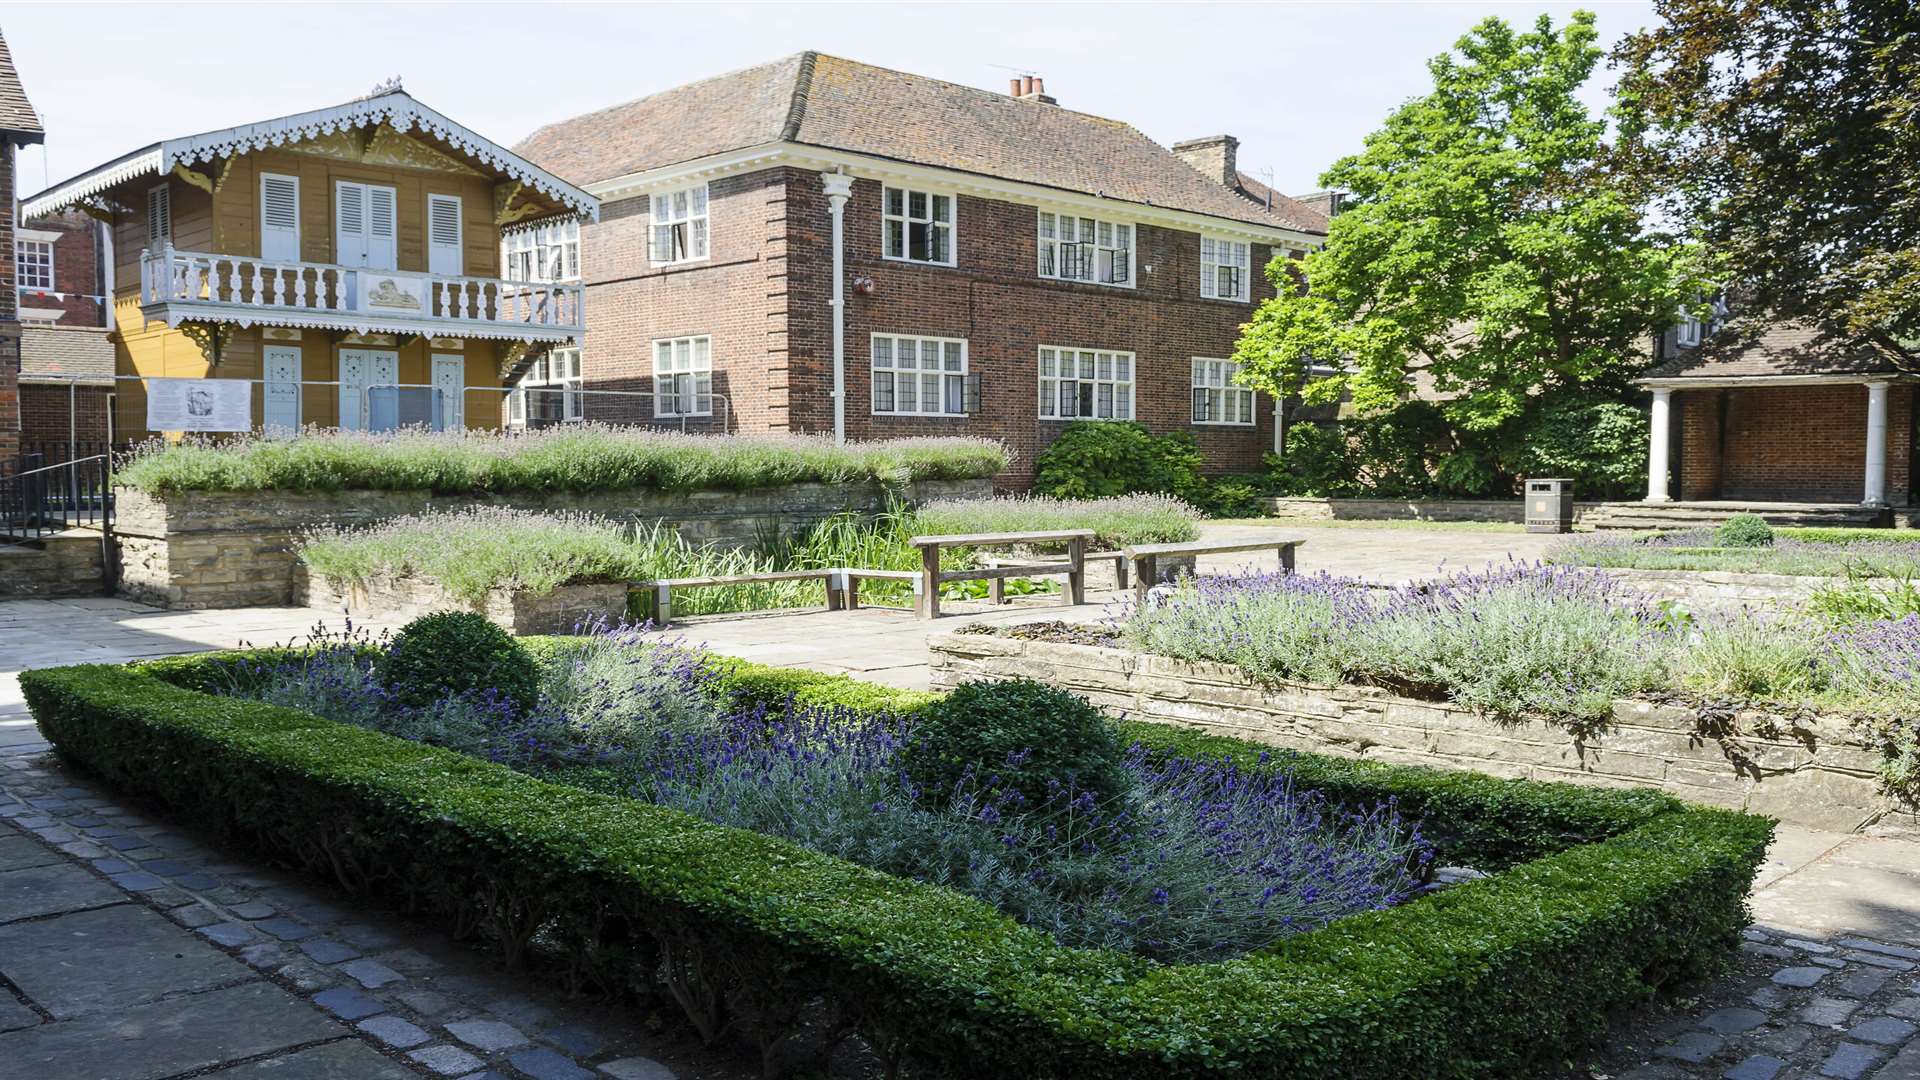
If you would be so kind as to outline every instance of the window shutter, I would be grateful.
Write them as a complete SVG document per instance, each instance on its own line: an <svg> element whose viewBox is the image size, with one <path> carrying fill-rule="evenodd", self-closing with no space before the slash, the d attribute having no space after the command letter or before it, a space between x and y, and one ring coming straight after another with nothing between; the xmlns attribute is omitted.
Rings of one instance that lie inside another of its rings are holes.
<svg viewBox="0 0 1920 1080"><path fill-rule="evenodd" d="M338 182L336 186L336 207L335 216L336 248L334 261L345 266L365 266L367 257L367 213L366 209L367 187L358 183Z"/></svg>
<svg viewBox="0 0 1920 1080"><path fill-rule="evenodd" d="M263 173L261 177L260 255L263 260L275 262L298 262L300 257L299 206L299 185L297 177Z"/></svg>
<svg viewBox="0 0 1920 1080"><path fill-rule="evenodd" d="M464 274L462 200L455 196L429 194L428 202L429 273L440 276L457 277Z"/></svg>
<svg viewBox="0 0 1920 1080"><path fill-rule="evenodd" d="M148 194L147 241L150 244L160 243L171 239L170 203L170 192L168 186L162 185L151 189Z"/></svg>
<svg viewBox="0 0 1920 1080"><path fill-rule="evenodd" d="M396 233L396 208L394 192L392 188L368 186L369 201L369 236L378 239L391 239Z"/></svg>

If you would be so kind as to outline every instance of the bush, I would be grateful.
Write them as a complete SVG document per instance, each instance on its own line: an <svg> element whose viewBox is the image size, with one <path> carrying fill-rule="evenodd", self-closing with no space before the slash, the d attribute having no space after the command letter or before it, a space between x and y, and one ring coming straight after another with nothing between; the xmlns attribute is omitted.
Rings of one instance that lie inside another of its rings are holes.
<svg viewBox="0 0 1920 1080"><path fill-rule="evenodd" d="M923 793L960 791L976 783L1017 792L1031 808L1052 802L1063 788L1073 793L1091 793L1100 803L1114 798L1125 788L1125 748L1106 716L1080 696L1032 680L966 683L928 709L912 728L900 754L904 771Z"/></svg>
<svg viewBox="0 0 1920 1080"><path fill-rule="evenodd" d="M1168 494L1193 503L1205 484L1199 475L1201 456L1190 432L1182 430L1157 437L1137 422L1081 421L1070 423L1036 459L1035 493L1062 498L1089 499L1140 493Z"/></svg>
<svg viewBox="0 0 1920 1080"><path fill-rule="evenodd" d="M1715 539L1720 546L1735 548L1758 548L1771 547L1774 542L1774 532L1761 516L1749 513L1740 513L1730 517L1719 525L1715 532Z"/></svg>
<svg viewBox="0 0 1920 1080"><path fill-rule="evenodd" d="M375 677L400 703L423 708L450 696L481 697L491 693L521 712L533 707L539 692L539 670L531 654L513 637L480 614L469 612L439 612L417 618L404 626L374 666Z"/></svg>
<svg viewBox="0 0 1920 1080"><path fill-rule="evenodd" d="M1099 549L1111 550L1135 544L1185 542L1197 539L1200 512L1180 499L1165 495L1139 494L1093 499L1064 499L1041 496L1014 496L989 499L939 500L922 505L913 515L913 529L926 534L961 534L991 532L1032 532L1082 528L1094 530L1093 544ZM905 568L917 567L917 550L907 549L916 561Z"/></svg>
<svg viewBox="0 0 1920 1080"><path fill-rule="evenodd" d="M1261 517L1266 511L1265 501L1267 477L1260 475L1249 476L1230 476L1218 478L1207 485L1205 507L1210 516L1225 518Z"/></svg>
<svg viewBox="0 0 1920 1080"><path fill-rule="evenodd" d="M1267 752L1254 745L1160 728L1164 740L1203 739L1263 768L1294 767L1301 784L1366 799L1400 798L1409 812L1448 813L1467 835L1487 835L1529 861L1423 900L1347 919L1259 954L1208 964L1157 965L1105 951L1064 948L955 892L891 877L772 838L704 823L680 812L537 780L482 761L254 701L210 697L157 679L197 682L226 659L198 657L130 667L87 666L24 672L21 686L39 724L64 755L131 794L358 891L474 931L515 961L537 935L583 980L656 991L664 979L702 1031L743 1030L768 1048L800 1023L798 1004L818 1002L850 1020L883 1060L926 1076L995 1075L1113 1080L1142 1076L1415 1080L1529 1076L1563 1066L1567 1048L1602 1030L1607 1013L1723 963L1747 921L1745 897L1772 830L1765 818L1683 805L1659 793L1594 789ZM811 689L860 685L817 675Z"/></svg>

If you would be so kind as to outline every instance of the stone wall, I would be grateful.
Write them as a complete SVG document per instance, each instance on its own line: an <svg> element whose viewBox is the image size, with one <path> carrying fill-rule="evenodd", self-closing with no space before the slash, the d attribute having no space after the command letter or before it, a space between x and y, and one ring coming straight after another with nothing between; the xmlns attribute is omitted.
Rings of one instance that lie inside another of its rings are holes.
<svg viewBox="0 0 1920 1080"><path fill-rule="evenodd" d="M91 530L73 530L46 538L40 547L21 545L0 546L0 599L100 596L107 590L103 564L101 534Z"/></svg>
<svg viewBox="0 0 1920 1080"><path fill-rule="evenodd" d="M1720 571L1605 568L1604 572L1635 590L1661 601L1674 601L1692 608L1763 608L1800 605L1823 586L1844 585L1846 579L1801 575L1740 573Z"/></svg>
<svg viewBox="0 0 1920 1080"><path fill-rule="evenodd" d="M975 679L1030 677L1076 691L1131 718L1188 727L1291 749L1413 765L1466 769L1511 778L1660 788L1687 800L1748 810L1812 828L1920 838L1920 817L1878 792L1878 753L1851 734L1847 722L1837 718L1780 717L1746 711L1735 717L1738 735L1716 740L1698 735L1692 709L1637 700L1616 701L1612 721L1603 735L1583 744L1550 722L1499 724L1449 704L1413 700L1363 686L1261 685L1233 665L1178 660L1119 649L1059 644L972 633L936 635L929 640L933 686L944 689Z"/></svg>
<svg viewBox="0 0 1920 1080"><path fill-rule="evenodd" d="M875 514L885 509L889 494L878 484L835 485L812 483L747 491L627 492L437 496L424 492L377 491L313 492L197 492L159 497L128 489L117 489L115 535L119 553L119 590L130 597L163 606L197 608L286 604L292 600L297 560L292 550L299 533L321 524L366 525L433 508L449 509L488 505L547 511L581 511L650 528L657 525L676 530L690 542L750 547L778 535L789 535L833 514L849 511ZM909 502L990 496L990 480L920 481L903 493Z"/></svg>
<svg viewBox="0 0 1920 1080"><path fill-rule="evenodd" d="M478 604L455 596L438 583L422 576L377 574L360 583L309 575L303 565L296 573L293 600L301 605L390 622L404 622L433 612L453 610L480 612L495 624L516 635L572 633L583 623L598 619L616 623L625 616L627 591L623 582L570 582L539 596L525 590L494 589Z"/></svg>
<svg viewBox="0 0 1920 1080"><path fill-rule="evenodd" d="M1414 520L1444 522L1524 522L1523 500L1426 500L1367 498L1272 497L1264 500L1268 514L1283 520ZM1604 504L1596 502L1575 502L1575 522Z"/></svg>

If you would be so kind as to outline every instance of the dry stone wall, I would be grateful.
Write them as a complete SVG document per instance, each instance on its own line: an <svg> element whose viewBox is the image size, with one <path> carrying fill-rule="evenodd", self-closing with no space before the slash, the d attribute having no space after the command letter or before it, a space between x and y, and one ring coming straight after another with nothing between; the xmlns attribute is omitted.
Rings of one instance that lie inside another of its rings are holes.
<svg viewBox="0 0 1920 1080"><path fill-rule="evenodd" d="M1503 725L1453 705L1414 700L1367 687L1259 683L1233 665L1178 660L1123 650L968 633L937 635L929 640L933 686L944 689L972 680L1029 677L1067 688L1135 719L1195 728L1290 749L1414 765L1464 769L1514 778L1660 788L1687 800L1742 809L1812 828L1920 838L1920 817L1879 792L1878 754L1854 734L1844 719L1741 713L1732 718L1737 735L1716 739L1698 735L1696 714L1689 708L1638 700L1615 701L1612 721L1599 737L1578 743L1560 726L1542 721Z"/></svg>
<svg viewBox="0 0 1920 1080"><path fill-rule="evenodd" d="M434 508L451 509L485 505L535 510L585 512L650 528L661 524L693 542L749 547L842 512L879 513L887 506L889 493L879 485L810 483L746 491L606 492L577 495L525 493L455 496L398 491L292 492L192 492L159 497L128 489L116 489L116 538L119 555L118 589L130 597L163 606L192 608L277 605L292 602L295 585L295 543L301 532L321 524L365 525ZM920 481L899 494L914 504L932 499L988 497L992 491L990 480Z"/></svg>
<svg viewBox="0 0 1920 1080"><path fill-rule="evenodd" d="M502 628L516 635L572 633L583 624L596 620L617 622L625 615L627 591L624 582L570 582L538 596L526 590L494 589L479 603L455 596L438 583L415 575L376 574L359 583L310 575L302 565L296 572L295 601L305 606L394 622L404 622L429 613L452 610L479 612Z"/></svg>

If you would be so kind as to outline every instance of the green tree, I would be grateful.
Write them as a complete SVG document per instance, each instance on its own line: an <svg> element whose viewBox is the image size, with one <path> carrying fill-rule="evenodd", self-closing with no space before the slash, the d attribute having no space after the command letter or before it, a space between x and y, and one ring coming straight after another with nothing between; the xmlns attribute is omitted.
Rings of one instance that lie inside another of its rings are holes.
<svg viewBox="0 0 1920 1080"><path fill-rule="evenodd" d="M1580 11L1561 29L1543 15L1527 33L1489 17L1430 65L1434 91L1400 106L1357 154L1335 163L1320 182L1352 193L1351 208L1333 219L1327 244L1298 263L1278 260L1267 269L1280 294L1260 306L1236 349L1246 382L1269 392L1329 401L1348 391L1362 415L1388 411L1412 386L1411 369L1428 371L1447 419L1465 431L1491 431L1523 413L1533 396L1569 387L1626 396L1630 378L1646 363L1649 335L1699 296L1696 252L1648 230L1633 190L1610 174L1604 125L1575 96L1600 59L1592 14ZM1313 358L1338 358L1339 374L1312 377Z"/></svg>
<svg viewBox="0 0 1920 1080"><path fill-rule="evenodd" d="M1626 39L1617 50L1623 156L1649 190L1664 193L1671 216L1697 229L1738 281L1768 310L1906 338L1920 337L1920 80L1920 6L1905 0L1656 0L1664 24Z"/></svg>

